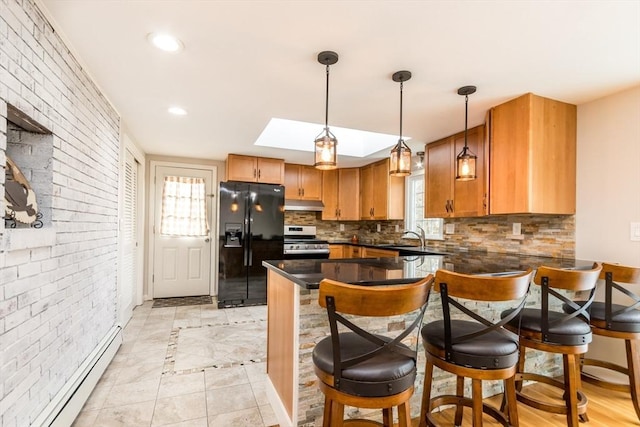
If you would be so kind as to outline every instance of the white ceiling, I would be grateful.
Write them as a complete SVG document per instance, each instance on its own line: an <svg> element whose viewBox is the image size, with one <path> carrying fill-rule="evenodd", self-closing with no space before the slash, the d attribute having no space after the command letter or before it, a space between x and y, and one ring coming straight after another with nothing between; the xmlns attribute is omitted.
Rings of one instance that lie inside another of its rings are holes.
<svg viewBox="0 0 640 427"><path fill-rule="evenodd" d="M390 79L394 71L409 69L414 77L404 84L403 134L413 138L409 144L415 152L425 144L464 129L464 98L456 94L459 86L476 85L479 90L469 98L469 127L483 123L488 108L527 92L579 105L640 83L640 1L308 1L226 1L40 0L56 28L120 114L128 134L146 153L223 160L229 152L285 158L289 162L312 164L311 154L300 151L270 149L253 145L271 118L324 123L325 67L316 61L319 51L334 50L341 56L330 73L329 125L397 135L399 131L399 85ZM182 40L186 48L178 54L167 54L152 47L146 40L148 32L168 31ZM386 149L364 159L339 157L339 166L359 166L389 154ZM167 115L167 107L178 104L190 113L182 117ZM296 146L311 145L321 126L298 141ZM341 145L350 143L336 134Z"/></svg>

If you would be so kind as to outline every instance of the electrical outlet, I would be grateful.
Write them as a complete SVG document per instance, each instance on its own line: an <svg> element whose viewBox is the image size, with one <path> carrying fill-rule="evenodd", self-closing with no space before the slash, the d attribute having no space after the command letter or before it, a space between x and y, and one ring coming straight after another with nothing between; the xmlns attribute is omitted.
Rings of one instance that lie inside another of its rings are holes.
<svg viewBox="0 0 640 427"><path fill-rule="evenodd" d="M512 226L512 235L517 236L521 235L521 223L513 223Z"/></svg>
<svg viewBox="0 0 640 427"><path fill-rule="evenodd" d="M453 223L448 223L446 224L445 225L445 234L454 234L455 232L455 224Z"/></svg>
<svg viewBox="0 0 640 427"><path fill-rule="evenodd" d="M339 231L343 232L344 230L345 232L345 225L343 224L339 224Z"/></svg>
<svg viewBox="0 0 640 427"><path fill-rule="evenodd" d="M396 233L400 232L400 228L398 224L396 224L395 227L395 231Z"/></svg>
<svg viewBox="0 0 640 427"><path fill-rule="evenodd" d="M377 223L379 224L376 224L376 230L377 232L381 232L381 224Z"/></svg>

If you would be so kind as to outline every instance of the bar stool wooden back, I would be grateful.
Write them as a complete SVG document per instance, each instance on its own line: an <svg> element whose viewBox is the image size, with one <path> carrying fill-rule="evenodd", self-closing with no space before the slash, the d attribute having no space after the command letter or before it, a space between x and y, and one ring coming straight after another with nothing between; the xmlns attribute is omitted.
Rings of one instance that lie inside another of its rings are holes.
<svg viewBox="0 0 640 427"><path fill-rule="evenodd" d="M596 285L602 266L596 262L590 269L562 269L543 266L538 268L533 282L541 287L541 308L527 308L522 311L519 319L511 319L505 327L515 332L519 331L520 354L516 379L517 400L542 411L560 414L566 414L568 426L577 427L579 415L584 421L588 420L586 413L587 398L581 391L578 357L587 351L591 336L588 309L594 298ZM525 356L527 348L547 352L563 354L563 383L544 375L525 371ZM523 380L541 382L562 389L564 398L563 404L540 400L528 395L522 391ZM585 292L589 294L588 300L578 305L572 298L575 292ZM572 308L573 312L569 313L562 312L562 304ZM549 297L555 297L561 304L553 305ZM507 310L503 315L511 315Z"/></svg>
<svg viewBox="0 0 640 427"><path fill-rule="evenodd" d="M605 302L592 302L590 314L591 330L593 334L614 338L623 339L625 343L627 362L627 368L610 362L586 357L582 359L582 366L595 366L612 370L626 375L630 381L628 385L605 380L592 373L582 371L582 380L609 389L630 392L634 408L637 416L640 421L640 405L639 401L640 391L640 296L632 292L626 284L640 284L640 268L604 263L600 277L605 279ZM624 299L630 301L629 305L613 303L614 290Z"/></svg>
<svg viewBox="0 0 640 427"><path fill-rule="evenodd" d="M316 344L312 356L315 372L319 380L319 386L325 397L323 426L342 426L344 421L344 405L360 408L382 409L384 426L393 427L393 407L398 407L399 427L411 427L409 400L413 393L416 375L417 344L418 340L416 329L421 324L434 276L429 275L415 283L384 286L357 286L326 279L320 282L318 304L327 309L331 335ZM386 334L370 332L364 329L365 317L385 317L405 314L415 312L415 317L403 331L390 336ZM411 337L412 332L416 347L411 348L400 341ZM375 422L364 420L357 425L381 425Z"/></svg>
<svg viewBox="0 0 640 427"><path fill-rule="evenodd" d="M420 426L434 426L437 422L431 411L442 405L456 405L455 425L461 425L464 406L471 407L473 411L473 426L481 426L484 412L505 426L518 424L514 377L518 360L518 336L502 328L508 321L515 319L524 305L532 275L532 269L525 272L509 276L498 277L465 275L444 270L437 270L434 289L441 294L443 318L426 324L421 331L426 353L426 367L420 419ZM504 380L508 405L508 418L494 407L482 403L482 380ZM457 375L456 395L445 395L431 398L432 379L434 366ZM509 304L513 309L512 314L497 322L480 316L477 301ZM464 397L464 377L472 378L472 399ZM461 312L462 316L452 313L454 308Z"/></svg>

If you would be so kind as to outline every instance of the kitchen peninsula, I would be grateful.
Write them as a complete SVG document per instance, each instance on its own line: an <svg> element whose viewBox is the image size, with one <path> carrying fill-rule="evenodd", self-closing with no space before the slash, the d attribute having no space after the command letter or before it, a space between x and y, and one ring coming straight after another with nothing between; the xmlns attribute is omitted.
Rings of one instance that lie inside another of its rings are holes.
<svg viewBox="0 0 640 427"><path fill-rule="evenodd" d="M268 295L267 394L281 426L314 426L322 416L324 398L318 387L311 356L315 344L330 333L325 311L317 304L319 282L324 278L365 286L377 286L413 282L441 268L468 274L483 274L502 275L544 265L565 268L591 267L591 261L481 252L459 252L443 255L405 256L390 258L264 261L263 265L268 269ZM418 417L424 374L424 353L420 342L418 373L414 395L411 400L411 417ZM558 372L562 366L544 353L531 355L541 372ZM378 324L372 326L383 331L403 329L408 316L395 316L391 318L381 318ZM431 294L425 317L428 319L440 316L438 294ZM452 376L437 386L436 394L442 394L455 387L455 378ZM486 311L496 314L502 310L499 305L488 306ZM487 395L499 393L501 385L496 383Z"/></svg>

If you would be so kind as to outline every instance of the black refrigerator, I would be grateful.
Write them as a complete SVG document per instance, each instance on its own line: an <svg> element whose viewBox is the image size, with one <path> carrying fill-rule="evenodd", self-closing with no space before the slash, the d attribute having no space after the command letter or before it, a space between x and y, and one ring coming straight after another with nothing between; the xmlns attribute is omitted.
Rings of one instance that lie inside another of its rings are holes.
<svg viewBox="0 0 640 427"><path fill-rule="evenodd" d="M218 304L219 308L266 304L266 268L262 266L262 260L278 260L283 258L284 234L284 187L280 185L256 184L241 182L221 182L219 194L220 209L219 216L219 255Z"/></svg>

